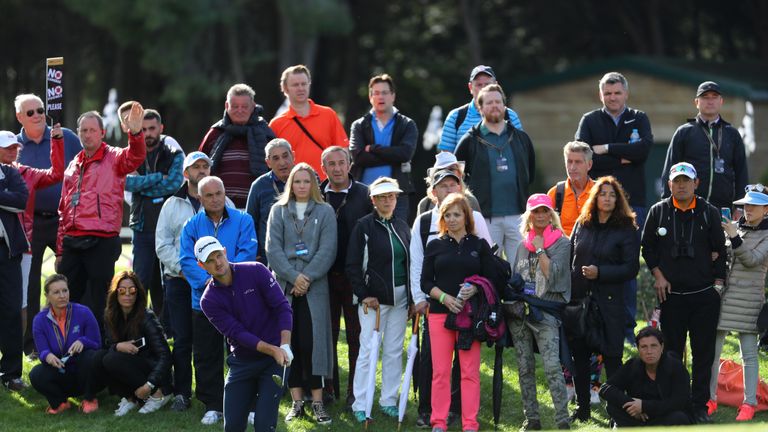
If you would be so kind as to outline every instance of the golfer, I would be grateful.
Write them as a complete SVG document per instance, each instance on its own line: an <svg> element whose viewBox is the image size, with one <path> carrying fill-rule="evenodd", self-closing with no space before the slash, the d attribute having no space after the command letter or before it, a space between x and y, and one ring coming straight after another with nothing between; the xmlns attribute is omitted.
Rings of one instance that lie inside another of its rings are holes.
<svg viewBox="0 0 768 432"><path fill-rule="evenodd" d="M204 236L195 243L194 252L199 265L212 276L201 298L201 308L213 326L227 339L232 351L226 361L229 367L224 390L224 429L228 432L241 432L246 430L251 401L255 401L255 431L274 431L276 427L278 408L284 385L276 381L284 380L285 369L293 359L290 344L292 321L292 311L280 286L266 267L258 262L228 263L225 249L215 237ZM273 380L273 375L280 376L281 380Z"/></svg>

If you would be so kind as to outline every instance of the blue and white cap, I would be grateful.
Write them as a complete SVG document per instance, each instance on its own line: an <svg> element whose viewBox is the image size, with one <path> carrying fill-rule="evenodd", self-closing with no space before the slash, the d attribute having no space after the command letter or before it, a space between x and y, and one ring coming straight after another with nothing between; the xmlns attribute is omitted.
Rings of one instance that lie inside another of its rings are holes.
<svg viewBox="0 0 768 432"><path fill-rule="evenodd" d="M672 180L681 175L684 175L688 177L693 180L697 178L697 173L695 169L692 164L685 162L681 162L674 165L670 168L669 175L669 179Z"/></svg>
<svg viewBox="0 0 768 432"><path fill-rule="evenodd" d="M188 154L185 158L183 164L183 170L185 170L199 160L202 159L207 161L209 165L212 165L212 160L204 153L199 151L195 151Z"/></svg>

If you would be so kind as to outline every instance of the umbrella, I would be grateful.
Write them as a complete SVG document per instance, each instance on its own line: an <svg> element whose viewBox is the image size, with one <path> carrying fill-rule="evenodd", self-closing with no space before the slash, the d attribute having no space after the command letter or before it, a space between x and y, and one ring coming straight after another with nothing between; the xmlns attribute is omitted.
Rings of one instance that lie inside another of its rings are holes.
<svg viewBox="0 0 768 432"><path fill-rule="evenodd" d="M380 341L380 335L379 331L380 325L380 309L376 308L376 319L371 341L371 347L368 361L369 373L367 379L366 403L365 408L366 421L365 428L367 429L371 415L374 397L377 367ZM367 307L364 303L364 313L367 314Z"/></svg>
<svg viewBox="0 0 768 432"><path fill-rule="evenodd" d="M495 431L498 427L502 397L503 375L503 346L497 341L495 348L495 356L493 372L492 392L493 391L492 397L493 403L493 418L495 427Z"/></svg>
<svg viewBox="0 0 768 432"><path fill-rule="evenodd" d="M400 429L405 413L410 386L411 377L418 350L419 313L415 315L413 324L412 333L407 352L407 360L405 372L401 386L398 410L398 431Z"/></svg>

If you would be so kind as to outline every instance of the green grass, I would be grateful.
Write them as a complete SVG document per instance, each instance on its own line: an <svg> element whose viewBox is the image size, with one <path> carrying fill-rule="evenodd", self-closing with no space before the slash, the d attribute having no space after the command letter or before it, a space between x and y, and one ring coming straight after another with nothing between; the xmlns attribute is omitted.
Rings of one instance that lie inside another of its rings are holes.
<svg viewBox="0 0 768 432"><path fill-rule="evenodd" d="M48 416L44 412L48 402L32 388L18 394L0 390L0 431L71 431L76 432L103 431L213 431L222 429L222 425L204 426L199 423L204 407L194 399L191 409L183 413L172 412L167 408L153 414L143 415L133 412L122 418L115 418L112 414L119 400L102 392L99 398L101 409L96 413L86 416L74 409L57 416ZM523 420L516 368L516 360L513 350L504 350L504 376L503 401L499 429L503 431L517 431ZM735 408L721 407L713 419L717 424L708 427L698 426L687 427L687 430L754 432L768 430L768 412L757 413L754 420L746 424L734 424ZM328 427L316 427L312 421L300 420L287 426L279 419L278 430L287 431L323 430L344 431L363 430L362 426L356 423L350 413L344 410L340 402L329 407L334 423ZM481 374L481 408L479 419L482 430L493 430L491 394L492 371L494 351L484 346L482 355ZM539 400L543 424L546 429L555 427L551 401L539 362L537 369ZM573 430L586 431L602 430L607 428L608 420L603 407L593 406L592 420L585 425L578 423L573 426ZM398 421L386 418L377 409L377 402L373 410L374 421L368 429L372 431L395 431ZM415 430L416 404L412 392L402 430ZM345 337L342 333L339 348L341 382L345 385L347 373ZM735 337L729 336L726 340L723 358L739 359L738 343ZM765 353L760 353L760 375L764 378L768 377L768 358ZM130 255L129 246L118 264L120 268L129 266L127 259ZM289 403L286 398L280 408L280 419L287 413ZM24 380L34 363L24 360ZM625 349L625 359L634 354L633 350ZM49 261L43 273L53 271ZM450 430L460 430L455 426Z"/></svg>

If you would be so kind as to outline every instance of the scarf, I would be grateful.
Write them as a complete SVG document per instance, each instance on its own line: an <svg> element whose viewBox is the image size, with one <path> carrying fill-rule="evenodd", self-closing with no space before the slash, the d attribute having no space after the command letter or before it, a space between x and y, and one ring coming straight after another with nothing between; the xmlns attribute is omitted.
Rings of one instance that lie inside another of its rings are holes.
<svg viewBox="0 0 768 432"><path fill-rule="evenodd" d="M557 229L552 227L552 225L548 225L543 232L543 236L544 240L543 249L547 249L549 247L563 235L561 231ZM533 244L533 240L536 235L535 231L531 229L524 240L524 244L527 249L532 252L535 252L536 248Z"/></svg>
<svg viewBox="0 0 768 432"><path fill-rule="evenodd" d="M257 177L268 171L266 165L264 148L271 135L264 132L269 129L260 114L263 108L257 104L246 125L238 125L232 124L231 120L225 111L222 119L211 127L224 131L217 138L212 148L211 155L212 165L211 170L217 169L223 155L233 138L246 138L248 147L250 168L251 174Z"/></svg>

